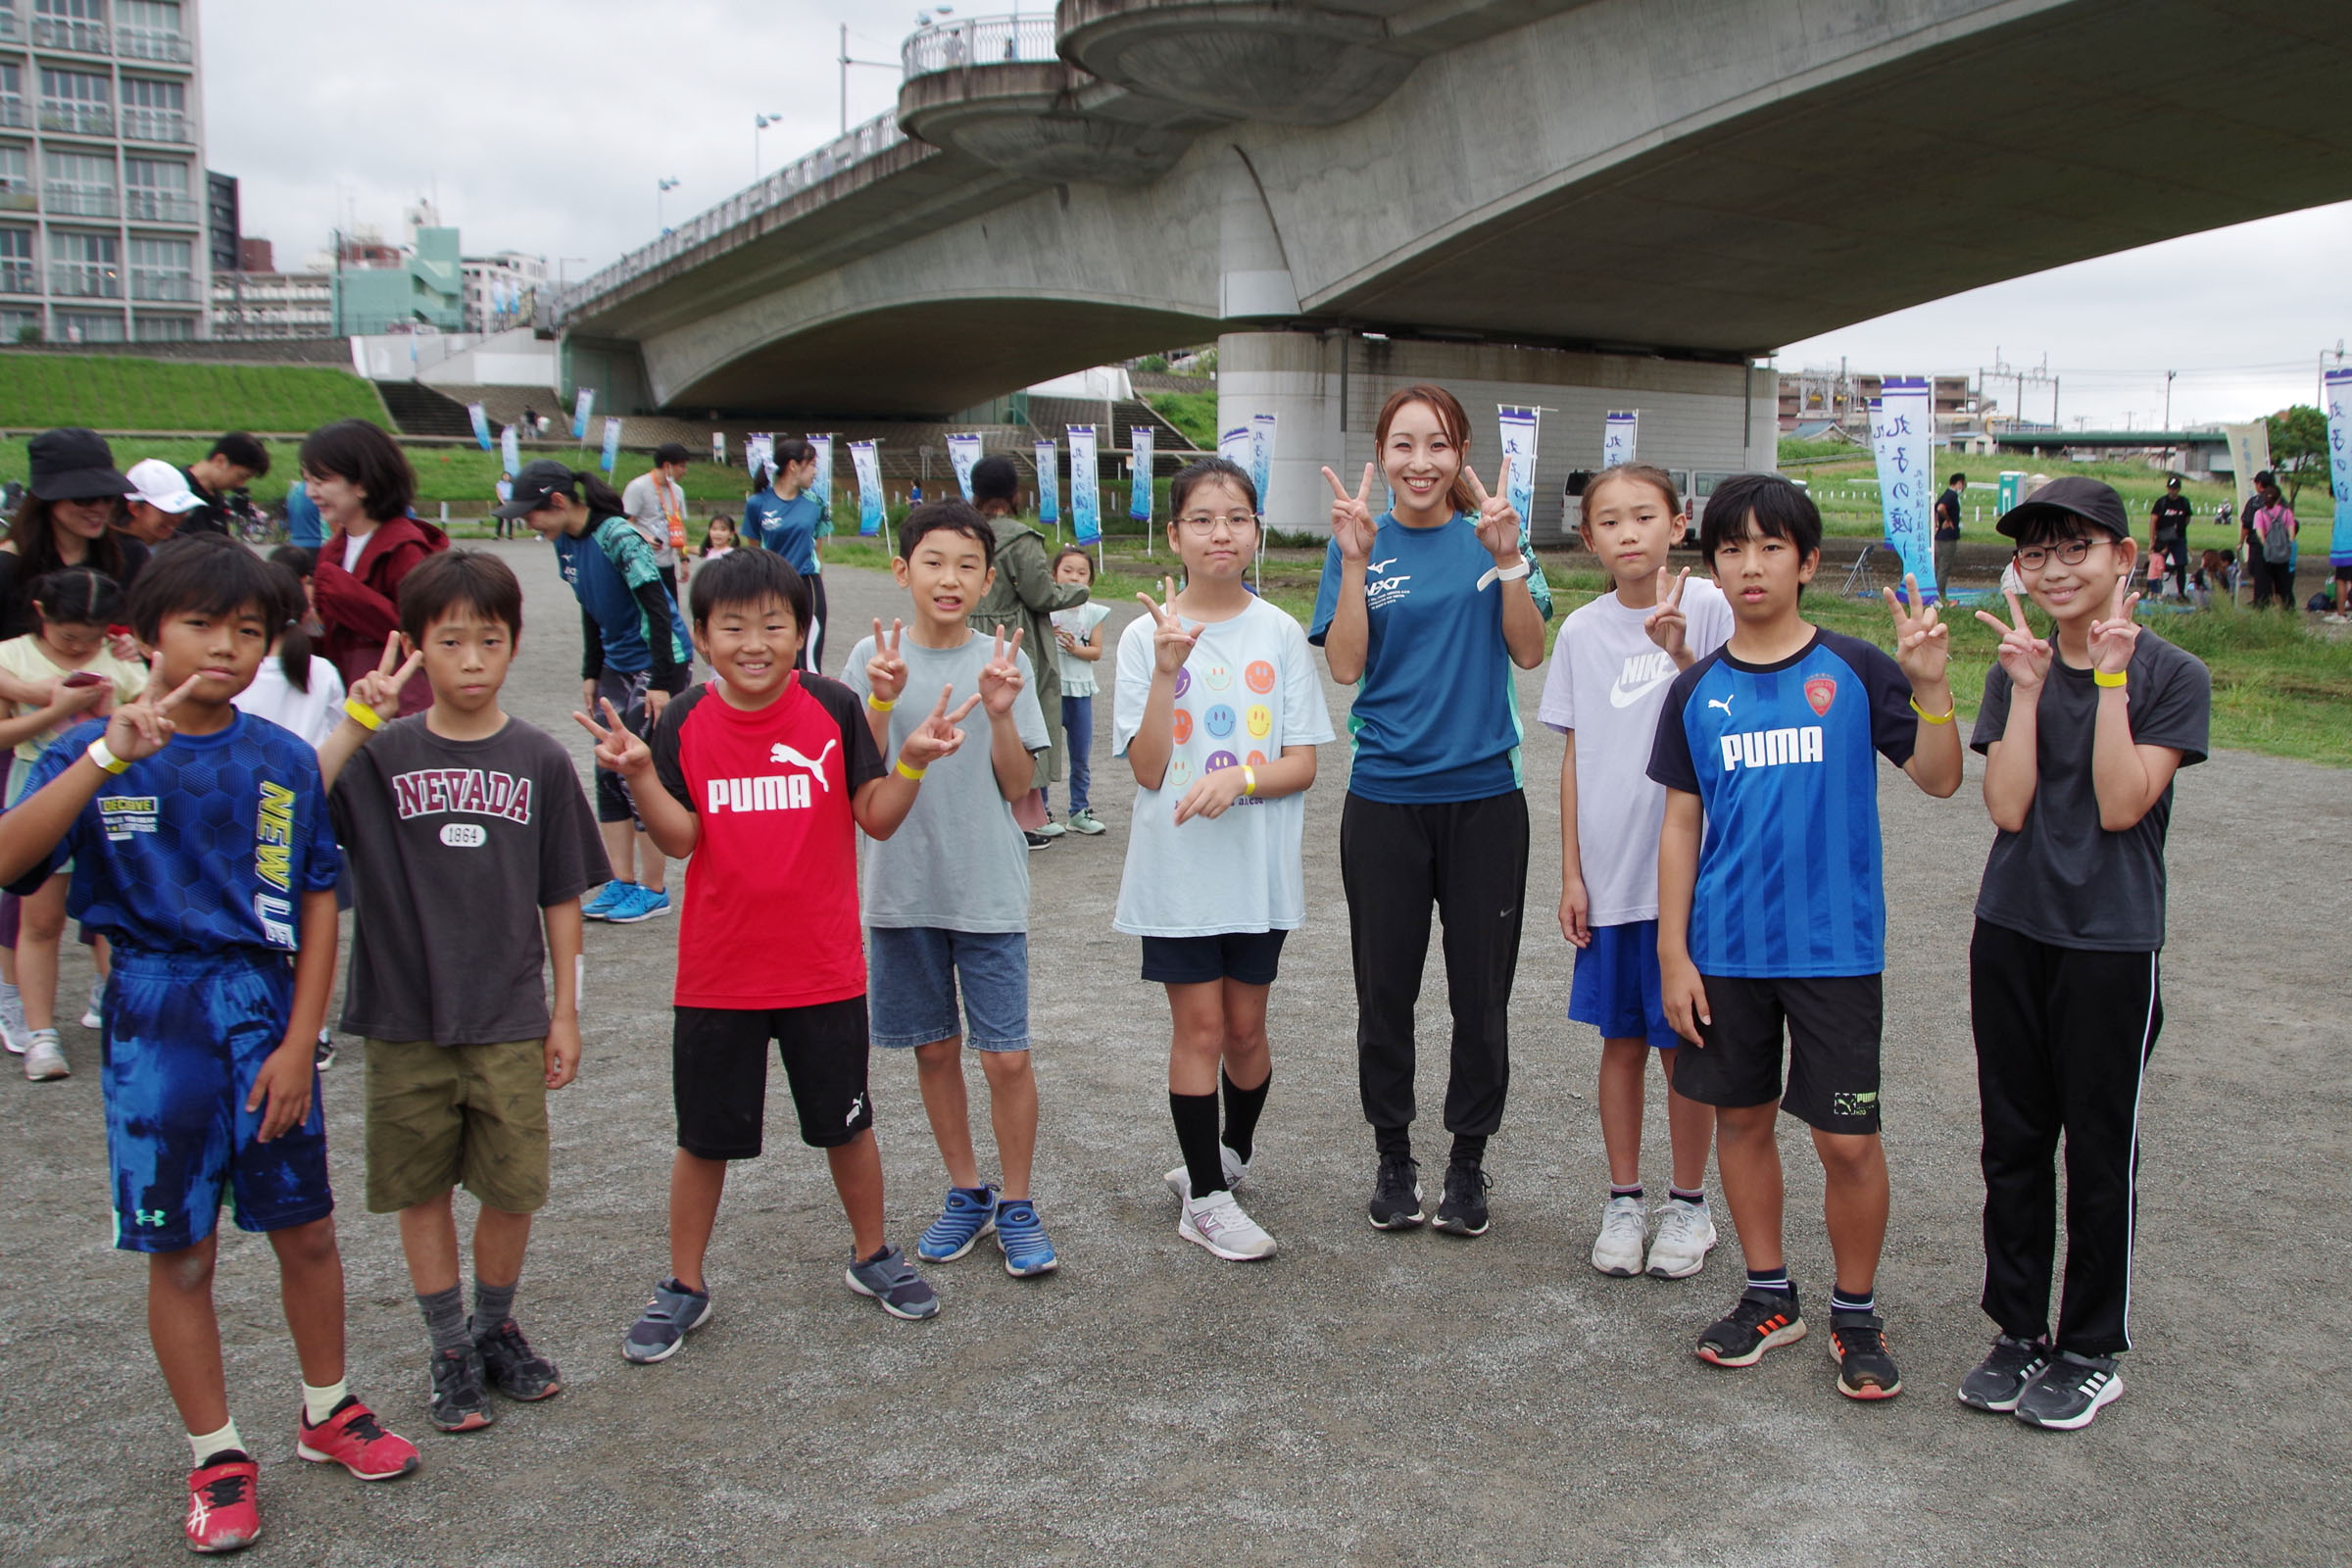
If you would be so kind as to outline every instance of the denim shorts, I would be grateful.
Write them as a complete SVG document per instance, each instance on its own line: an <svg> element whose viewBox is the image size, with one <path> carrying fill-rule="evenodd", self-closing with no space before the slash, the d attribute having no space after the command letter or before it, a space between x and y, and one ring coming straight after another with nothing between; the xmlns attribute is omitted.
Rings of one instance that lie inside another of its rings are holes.
<svg viewBox="0 0 2352 1568"><path fill-rule="evenodd" d="M1576 953L1568 1013L1570 1020L1594 1025L1605 1039L1644 1039L1652 1048L1673 1049L1685 1043L1665 1019L1657 946L1657 923L1654 919L1592 928L1592 944Z"/></svg>
<svg viewBox="0 0 2352 1568"><path fill-rule="evenodd" d="M871 1044L882 1049L905 1049L963 1035L965 1045L980 1051L1029 1050L1026 932L969 933L923 927L867 929L868 1000ZM960 981L962 1016L958 1016L957 992Z"/></svg>

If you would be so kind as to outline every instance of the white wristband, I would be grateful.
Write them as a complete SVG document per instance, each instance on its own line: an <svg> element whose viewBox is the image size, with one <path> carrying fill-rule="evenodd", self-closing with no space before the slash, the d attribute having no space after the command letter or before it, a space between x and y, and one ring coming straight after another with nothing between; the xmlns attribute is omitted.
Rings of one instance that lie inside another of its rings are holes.
<svg viewBox="0 0 2352 1568"><path fill-rule="evenodd" d="M122 774L131 763L115 756L106 745L102 735L90 743L84 755L104 771L110 774Z"/></svg>
<svg viewBox="0 0 2352 1568"><path fill-rule="evenodd" d="M1518 580L1529 576L1532 569L1531 562L1523 554L1514 565L1506 568L1498 566L1492 567L1479 579L1478 588L1482 591L1493 582Z"/></svg>

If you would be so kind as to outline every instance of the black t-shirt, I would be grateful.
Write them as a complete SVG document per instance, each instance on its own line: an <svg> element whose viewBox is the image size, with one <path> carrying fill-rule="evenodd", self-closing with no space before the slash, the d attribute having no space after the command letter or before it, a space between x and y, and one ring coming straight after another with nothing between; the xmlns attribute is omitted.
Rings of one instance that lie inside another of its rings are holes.
<svg viewBox="0 0 2352 1568"><path fill-rule="evenodd" d="M2169 491L2156 500L2151 510L2153 532L2157 538L2180 539L2185 537L2185 531L2192 514L2192 508L2184 497Z"/></svg>
<svg viewBox="0 0 2352 1568"><path fill-rule="evenodd" d="M435 736L421 713L391 721L349 760L330 794L330 809L354 878L355 934L342 1028L351 1033L391 1041L432 1040L443 1046L542 1039L549 1026L542 908L575 898L611 875L600 833L569 755L546 732L513 717L497 735L467 742Z"/></svg>
<svg viewBox="0 0 2352 1568"><path fill-rule="evenodd" d="M2134 826L2117 833L2102 829L2091 774L2098 692L2091 671L2054 662L2038 701L2036 791L2021 831L1997 833L1986 866L1976 910L1978 917L2054 946L2094 951L2152 952L2164 945L2166 874L2163 853L2173 797L2170 786ZM2209 739L2210 674L2198 659L2144 630L2138 635L2128 670L2128 708L2134 744L2177 748L2183 767L2204 760ZM1982 754L2005 733L2011 706L2011 679L1997 663L1987 673L1983 704L1969 744Z"/></svg>
<svg viewBox="0 0 2352 1568"><path fill-rule="evenodd" d="M221 498L198 481L190 467L181 467L181 472L200 505L181 514L177 531L180 535L204 531L227 533L227 525Z"/></svg>
<svg viewBox="0 0 2352 1568"><path fill-rule="evenodd" d="M1961 530L1960 520L1962 501L1960 493L1956 488L1946 488L1938 497L1935 505L1935 539L1938 542L1950 542L1959 540Z"/></svg>

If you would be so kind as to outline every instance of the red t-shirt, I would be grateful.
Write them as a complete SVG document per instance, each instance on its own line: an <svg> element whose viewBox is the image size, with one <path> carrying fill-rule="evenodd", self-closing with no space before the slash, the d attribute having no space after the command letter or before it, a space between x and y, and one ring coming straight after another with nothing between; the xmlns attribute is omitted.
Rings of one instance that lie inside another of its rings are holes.
<svg viewBox="0 0 2352 1568"><path fill-rule="evenodd" d="M853 795L886 770L856 695L845 685L820 675L797 672L765 709L741 710L702 684L669 702L650 741L658 775L672 796L699 816L700 842L687 867L674 998L679 1006L751 1009L805 1006L864 995ZM743 939L773 928L782 917L789 940L778 949Z"/></svg>

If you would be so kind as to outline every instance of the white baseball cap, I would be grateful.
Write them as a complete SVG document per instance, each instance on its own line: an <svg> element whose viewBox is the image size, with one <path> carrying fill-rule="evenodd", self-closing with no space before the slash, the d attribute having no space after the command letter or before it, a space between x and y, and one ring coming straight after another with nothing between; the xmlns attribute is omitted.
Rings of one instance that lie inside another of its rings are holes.
<svg viewBox="0 0 2352 1568"><path fill-rule="evenodd" d="M203 505L202 500L190 488L185 476L178 468L161 459L147 459L134 465L125 476L130 487L127 495L172 514L185 514Z"/></svg>

